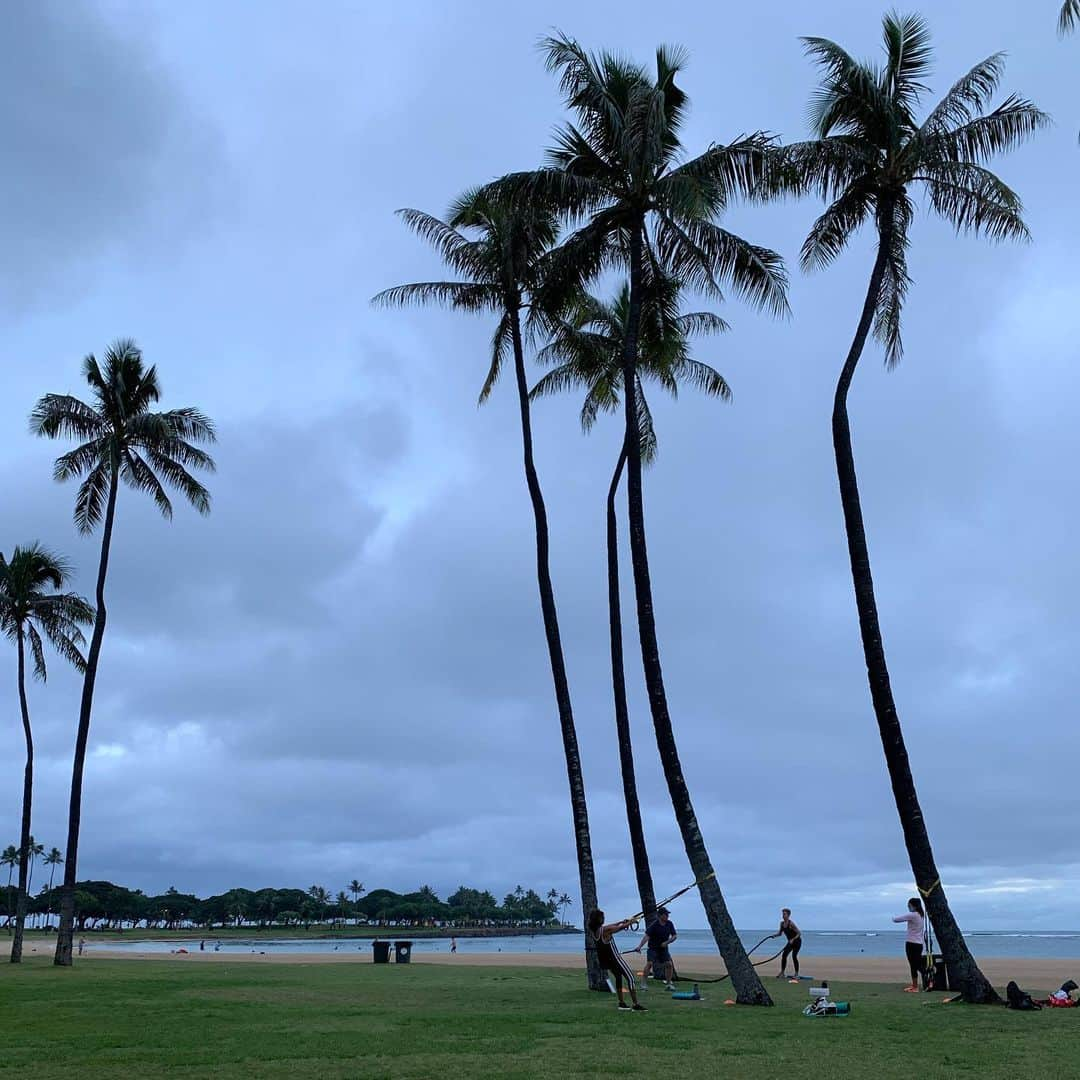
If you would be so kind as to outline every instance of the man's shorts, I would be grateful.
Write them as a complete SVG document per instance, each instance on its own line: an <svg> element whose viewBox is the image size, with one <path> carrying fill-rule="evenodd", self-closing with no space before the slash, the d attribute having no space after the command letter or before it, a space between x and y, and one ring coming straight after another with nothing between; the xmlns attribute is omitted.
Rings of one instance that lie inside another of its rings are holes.
<svg viewBox="0 0 1080 1080"><path fill-rule="evenodd" d="M664 965L671 962L671 956L667 945L659 947L648 946L647 951L647 958L653 965Z"/></svg>

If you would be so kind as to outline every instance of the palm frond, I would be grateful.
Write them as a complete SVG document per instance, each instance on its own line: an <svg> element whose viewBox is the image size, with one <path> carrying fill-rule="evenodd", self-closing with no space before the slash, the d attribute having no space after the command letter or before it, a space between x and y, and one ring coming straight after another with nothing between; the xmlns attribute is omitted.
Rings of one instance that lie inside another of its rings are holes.
<svg viewBox="0 0 1080 1080"><path fill-rule="evenodd" d="M989 170L973 163L945 161L918 177L925 185L933 209L952 224L958 231L980 234L994 240L1030 240L1030 234L1022 218L1022 204L1015 192Z"/></svg>
<svg viewBox="0 0 1080 1080"><path fill-rule="evenodd" d="M1004 71L1005 53L998 52L981 61L956 82L929 114L920 129L923 135L937 134L970 122L982 113L997 89Z"/></svg>
<svg viewBox="0 0 1080 1080"><path fill-rule="evenodd" d="M1080 25L1080 0L1065 0L1059 12L1058 25L1058 34L1064 35L1070 32Z"/></svg>
<svg viewBox="0 0 1080 1080"><path fill-rule="evenodd" d="M88 534L100 523L108 494L112 469L112 456L101 459L88 473L77 491L74 512L74 519L76 526L81 533Z"/></svg>
<svg viewBox="0 0 1080 1080"><path fill-rule="evenodd" d="M211 508L211 499L208 489L191 474L183 465L156 446L148 445L143 450L145 461L133 450L129 450L129 461L140 461L150 474L150 478L141 473L136 486L142 486L142 481L152 478L153 482L148 482L144 489L151 494L164 517L171 517L171 506L166 510L167 499L162 500L161 483L158 476L182 495L199 514L207 515Z"/></svg>
<svg viewBox="0 0 1080 1080"><path fill-rule="evenodd" d="M1031 102L1011 94L1003 103L991 112L977 117L952 129L930 132L918 142L917 161L921 164L941 159L971 162L983 162L995 155L1014 148L1051 123L1050 118Z"/></svg>
<svg viewBox="0 0 1080 1080"><path fill-rule="evenodd" d="M816 219L803 244L800 254L801 265L806 271L828 267L845 248L860 226L865 222L873 207L874 199L868 183L856 183L838 196L826 210Z"/></svg>
<svg viewBox="0 0 1080 1080"><path fill-rule="evenodd" d="M30 650L33 663L33 676L44 683L47 679L47 669L42 640L37 630L32 622L28 622L25 631Z"/></svg>
<svg viewBox="0 0 1080 1080"><path fill-rule="evenodd" d="M478 404L482 405L487 401L498 380L508 352L512 349L513 345L512 337L513 333L510 312L504 312L497 324L492 340L492 359L478 398Z"/></svg>
<svg viewBox="0 0 1080 1080"><path fill-rule="evenodd" d="M30 429L33 434L53 438L72 438L87 440L98 438L105 430L106 422L103 416L91 406L70 395L47 394L37 402L30 416Z"/></svg>
<svg viewBox="0 0 1080 1080"><path fill-rule="evenodd" d="M903 351L901 331L903 307L911 282L907 269L907 252L911 222L914 215L914 208L909 198L901 196L892 203L877 207L879 236L888 238L885 272L879 294L873 330L874 335L885 347L886 368L891 368L900 362Z"/></svg>
<svg viewBox="0 0 1080 1080"><path fill-rule="evenodd" d="M501 303L496 287L482 283L443 281L410 283L389 288L376 295L371 302L376 306L392 307L419 306L434 303L465 311L484 311L497 310Z"/></svg>
<svg viewBox="0 0 1080 1080"><path fill-rule="evenodd" d="M929 72L932 51L929 27L921 16L911 14L902 16L895 13L888 13L883 20L883 34L886 56L885 87L892 100L910 116L927 87L923 81Z"/></svg>

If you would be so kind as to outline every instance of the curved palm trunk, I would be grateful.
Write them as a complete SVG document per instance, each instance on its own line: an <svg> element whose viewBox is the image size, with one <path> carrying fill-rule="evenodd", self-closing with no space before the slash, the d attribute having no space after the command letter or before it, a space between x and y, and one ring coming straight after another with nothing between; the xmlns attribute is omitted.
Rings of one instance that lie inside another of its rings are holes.
<svg viewBox="0 0 1080 1080"><path fill-rule="evenodd" d="M26 746L20 840L18 887L16 905L15 928L10 957L10 963L21 963L29 884L28 871L30 856L30 845L34 755L32 733L25 690L25 652L23 632L20 624L17 633L18 670L18 688L22 721Z"/></svg>
<svg viewBox="0 0 1080 1080"><path fill-rule="evenodd" d="M82 785L96 676L106 622L105 589L115 512L118 484L118 464L114 460L105 515L96 591L96 615L85 670L73 767L64 876L61 891L58 936L53 964L71 967L75 917L75 887L77 876L77 860L81 813Z"/></svg>
<svg viewBox="0 0 1080 1080"><path fill-rule="evenodd" d="M642 228L639 224L630 238L630 299L623 363L626 434L629 531L643 667L658 749L678 825L712 933L729 972L738 1003L769 1005L773 1004L737 934L715 875L699 826L682 769L666 699L655 624L644 520L640 447L637 435L636 369L641 308Z"/></svg>
<svg viewBox="0 0 1080 1080"><path fill-rule="evenodd" d="M656 901L638 797L626 692L622 632L616 496L627 458L627 451L624 443L612 478L607 501L607 544L610 644L614 703L622 782L635 872L642 910L647 926L655 915Z"/></svg>
<svg viewBox="0 0 1080 1080"><path fill-rule="evenodd" d="M870 690L889 775L913 874L954 983L958 984L965 1001L988 1004L999 1000L998 996L975 962L952 913L937 868L918 798L892 692L881 634L855 468L846 401L850 384L871 328L892 238L883 230L860 321L837 385L832 420L833 442L857 608Z"/></svg>
<svg viewBox="0 0 1080 1080"><path fill-rule="evenodd" d="M597 898L585 788L549 566L549 532L545 505L534 463L530 408L518 309L516 304L508 304L519 402L525 473L535 521L538 585L567 768L583 911L587 913L597 907ZM587 941L585 949L589 989L607 991L607 983L597 961L595 949Z"/></svg>

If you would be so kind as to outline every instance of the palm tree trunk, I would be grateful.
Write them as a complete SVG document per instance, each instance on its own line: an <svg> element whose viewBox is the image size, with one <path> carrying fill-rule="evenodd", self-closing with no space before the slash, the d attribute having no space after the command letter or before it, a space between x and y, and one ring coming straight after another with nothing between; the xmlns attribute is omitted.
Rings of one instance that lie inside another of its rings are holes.
<svg viewBox="0 0 1080 1080"><path fill-rule="evenodd" d="M583 911L588 912L597 907L597 896L585 789L549 565L549 533L545 504L534 464L529 397L520 327L518 302L508 302L520 412L525 474L535 520L538 586L564 748L570 793ZM608 987L594 950L587 939L585 947L589 989L606 991Z"/></svg>
<svg viewBox="0 0 1080 1080"><path fill-rule="evenodd" d="M736 931L718 884L699 826L682 769L667 702L657 641L644 520L641 459L637 416L636 373L640 317L643 223L632 230L630 241L630 299L623 361L629 528L642 661L658 749L678 825L714 939L725 962L739 1003L769 1005L773 1003L757 974Z"/></svg>
<svg viewBox="0 0 1080 1080"><path fill-rule="evenodd" d="M848 390L873 322L892 238L884 227L879 238L879 247L858 327L837 384L832 421L833 440L857 609L871 695L895 801L913 874L949 969L951 980L958 985L965 1001L990 1004L1000 999L977 965L952 914L936 864L918 798L893 696L880 628L855 467L847 409ZM889 220L887 211L879 219Z"/></svg>
<svg viewBox="0 0 1080 1080"><path fill-rule="evenodd" d="M96 590L96 615L85 670L73 767L65 861L64 879L61 889L58 936L53 964L71 967L75 917L75 892L79 835L81 819L82 785L96 676L106 622L105 589L117 497L119 463L114 459L105 514Z"/></svg>
<svg viewBox="0 0 1080 1080"><path fill-rule="evenodd" d="M21 624L17 631L18 673L18 688L22 721L26 746L20 840L18 885L14 936L10 956L10 963L21 963L29 883L28 878L28 866L30 858L30 843L33 781L33 742L25 688L25 653L23 631Z"/></svg>
<svg viewBox="0 0 1080 1080"><path fill-rule="evenodd" d="M656 901L638 797L625 682L622 630L616 496L627 458L627 451L624 443L612 478L607 501L607 544L610 644L615 715L623 789L635 872L642 910L648 926L655 915Z"/></svg>

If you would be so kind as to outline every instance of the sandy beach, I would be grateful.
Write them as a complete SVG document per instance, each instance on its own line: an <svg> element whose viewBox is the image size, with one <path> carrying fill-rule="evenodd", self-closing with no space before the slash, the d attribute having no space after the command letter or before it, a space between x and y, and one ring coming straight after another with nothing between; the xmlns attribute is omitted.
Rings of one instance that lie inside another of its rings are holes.
<svg viewBox="0 0 1080 1080"><path fill-rule="evenodd" d="M372 964L369 952L275 955L255 953L226 953L202 952L176 953L112 951L103 943L90 945L78 962L102 959L135 961L151 960L181 964L202 963L313 965L331 964ZM824 978L832 982L843 981L905 984L907 971L904 958L805 956L803 970L817 979ZM1014 958L988 958L980 961L981 970L1000 988L1011 979L1030 989L1055 989L1068 978L1080 979L1080 961ZM415 954L411 963L487 967L553 967L570 969L582 967L582 958L577 954L527 953L470 954L465 950L455 954ZM725 970L720 956L675 956L681 976L716 976ZM26 949L26 955L51 955L52 949L39 942L33 942ZM770 980L776 973L775 963L762 969L762 976ZM0 957L7 957L11 942L5 939L0 944Z"/></svg>

